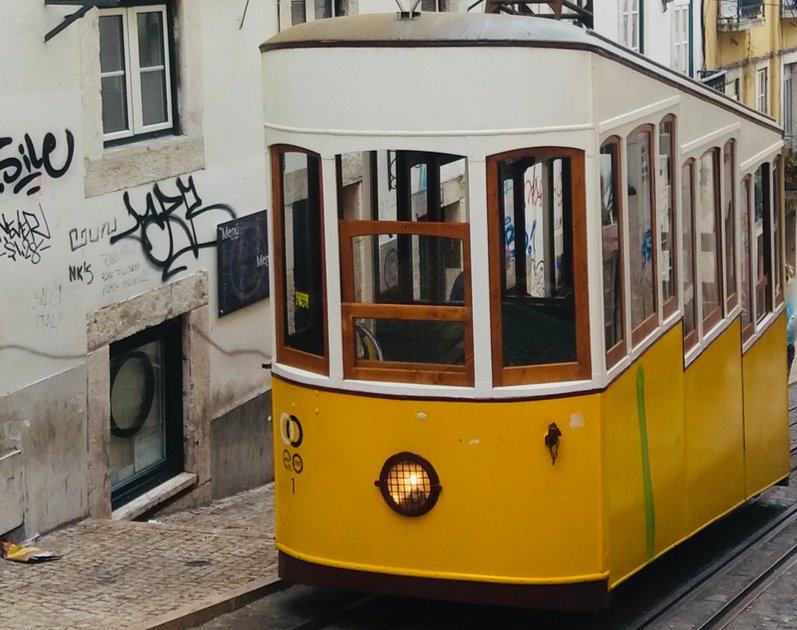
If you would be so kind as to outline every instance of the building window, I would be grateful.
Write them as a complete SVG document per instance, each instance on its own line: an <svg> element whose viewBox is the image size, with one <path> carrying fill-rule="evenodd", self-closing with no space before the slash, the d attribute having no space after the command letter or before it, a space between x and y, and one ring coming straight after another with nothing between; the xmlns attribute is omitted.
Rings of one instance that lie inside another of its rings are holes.
<svg viewBox="0 0 797 630"><path fill-rule="evenodd" d="M696 285L695 226L695 164L693 159L683 165L681 179L681 201L683 222L682 229L683 293L684 316L683 323L684 352L688 352L692 348L696 346L698 341Z"/></svg>
<svg viewBox="0 0 797 630"><path fill-rule="evenodd" d="M183 462L182 425L182 357L180 323L177 319L110 345L110 460L113 508L126 503L182 471Z"/></svg>
<svg viewBox="0 0 797 630"><path fill-rule="evenodd" d="M421 0L421 10L427 12L444 12L448 10L448 0Z"/></svg>
<svg viewBox="0 0 797 630"><path fill-rule="evenodd" d="M691 42L690 14L691 8L691 3L687 2L680 2L672 7L672 52L671 67L680 72L689 75L691 74L690 60Z"/></svg>
<svg viewBox="0 0 797 630"><path fill-rule="evenodd" d="M623 258L622 254L623 230L620 161L621 140L616 136L606 141L601 148L600 155L601 209L602 240L605 343L607 358L607 367L614 365L626 354L623 276Z"/></svg>
<svg viewBox="0 0 797 630"><path fill-rule="evenodd" d="M756 109L763 114L769 114L769 78L768 67L764 67L756 69Z"/></svg>
<svg viewBox="0 0 797 630"><path fill-rule="evenodd" d="M101 11L99 19L101 87L103 118L103 137L106 142L173 129L173 94L170 53L171 47L170 34L172 30L166 5L144 5Z"/></svg>
<svg viewBox="0 0 797 630"><path fill-rule="evenodd" d="M656 328L658 319L657 304L656 269L657 265L654 232L653 176L652 172L653 126L647 125L634 130L628 137L626 147L626 162L628 205L628 236L630 273L629 278L632 342L637 344Z"/></svg>
<svg viewBox="0 0 797 630"><path fill-rule="evenodd" d="M490 252L491 312L494 384L498 386L550 381L586 379L590 376L589 332L587 299L584 164L584 152L563 148L517 150L488 158L487 174Z"/></svg>
<svg viewBox="0 0 797 630"><path fill-rule="evenodd" d="M740 99L740 79L737 77L731 78L729 77L726 81L724 85L724 91L725 95L737 101L741 100Z"/></svg>
<svg viewBox="0 0 797 630"><path fill-rule="evenodd" d="M619 40L622 45L632 50L639 52L644 52L642 25L642 17L639 0L621 0L620 7L620 11Z"/></svg>
<svg viewBox="0 0 797 630"><path fill-rule="evenodd" d="M792 63L783 65L782 111L782 121L784 129L784 133L787 146L793 150L797 149L797 142L795 142L795 135L797 135L797 124L795 124L795 110L794 103L797 98L796 86L794 80L796 63Z"/></svg>
<svg viewBox="0 0 797 630"><path fill-rule="evenodd" d="M295 25L315 20L346 15L349 13L349 4L350 0L291 0L285 3L290 12L290 25Z"/></svg>

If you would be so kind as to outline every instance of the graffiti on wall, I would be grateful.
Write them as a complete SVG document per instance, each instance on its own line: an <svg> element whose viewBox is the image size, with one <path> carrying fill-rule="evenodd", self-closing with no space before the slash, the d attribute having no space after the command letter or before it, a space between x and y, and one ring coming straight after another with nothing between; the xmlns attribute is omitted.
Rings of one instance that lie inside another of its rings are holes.
<svg viewBox="0 0 797 630"><path fill-rule="evenodd" d="M30 134L26 133L21 141L17 142L11 137L4 136L0 137L0 195L8 189L15 195L24 193L29 196L41 190L41 178L45 174L52 179L62 178L70 168L74 154L74 136L69 130L65 130L65 139L60 146L55 134L47 132L39 143L34 142Z"/></svg>
<svg viewBox="0 0 797 630"><path fill-rule="evenodd" d="M78 265L69 265L68 267L69 279L70 283L84 283L88 285L91 285L94 279L94 274L91 267L92 267L91 263L85 261Z"/></svg>
<svg viewBox="0 0 797 630"><path fill-rule="evenodd" d="M0 212L0 258L4 257L12 261L27 261L37 265L41 260L42 252L51 247L51 234L43 208L39 203L38 209L30 211L18 210L14 213Z"/></svg>
<svg viewBox="0 0 797 630"><path fill-rule="evenodd" d="M64 315L62 310L63 296L62 286L56 282L50 285L37 289L33 296L33 304L32 309L34 314L36 326L38 330L46 331L59 328L63 321Z"/></svg>
<svg viewBox="0 0 797 630"><path fill-rule="evenodd" d="M102 295L114 294L120 290L129 288L146 283L147 279L146 273L137 257L136 248L131 244L125 244L109 252L102 254L102 263L100 271L100 277L102 281Z"/></svg>
<svg viewBox="0 0 797 630"><path fill-rule="evenodd" d="M103 237L114 235L117 231L117 219L110 221L104 221L100 224L89 228L70 228L69 233L70 246L72 253L84 247L89 243L95 243L100 241Z"/></svg>
<svg viewBox="0 0 797 630"><path fill-rule="evenodd" d="M210 213L224 214L228 218L236 218L236 213L229 205L220 203L205 205L198 192L193 177L178 176L174 182L173 189L168 191L156 183L146 195L143 205L137 207L133 202L128 190L124 194L123 199L128 216L133 219L133 225L110 238L111 245L123 239L131 239L139 242L144 256L152 265L161 270L161 277L163 282L188 267L177 263L183 256L191 255L198 260L200 249L217 246L215 232L212 239L204 240L197 236L197 222ZM220 221L213 220L213 226Z"/></svg>

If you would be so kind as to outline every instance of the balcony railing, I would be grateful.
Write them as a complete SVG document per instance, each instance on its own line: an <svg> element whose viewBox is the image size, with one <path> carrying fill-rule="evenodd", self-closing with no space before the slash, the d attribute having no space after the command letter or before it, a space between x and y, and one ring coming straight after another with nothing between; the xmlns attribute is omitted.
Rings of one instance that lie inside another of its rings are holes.
<svg viewBox="0 0 797 630"><path fill-rule="evenodd" d="M719 0L718 25L718 29L722 31L734 31L743 30L763 23L764 19L764 0Z"/></svg>

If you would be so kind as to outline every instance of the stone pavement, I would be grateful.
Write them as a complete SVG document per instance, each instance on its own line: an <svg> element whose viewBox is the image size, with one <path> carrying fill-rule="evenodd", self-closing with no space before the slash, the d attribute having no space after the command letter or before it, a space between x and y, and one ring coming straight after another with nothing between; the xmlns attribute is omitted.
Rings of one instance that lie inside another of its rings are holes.
<svg viewBox="0 0 797 630"><path fill-rule="evenodd" d="M183 511L146 522L95 520L89 519L44 536L33 544L62 556L59 561L37 564L23 564L0 560L0 628L8 630L102 628L186 628L241 605L278 587L276 573L277 557L274 545L273 484L268 485L214 502L210 506Z"/></svg>

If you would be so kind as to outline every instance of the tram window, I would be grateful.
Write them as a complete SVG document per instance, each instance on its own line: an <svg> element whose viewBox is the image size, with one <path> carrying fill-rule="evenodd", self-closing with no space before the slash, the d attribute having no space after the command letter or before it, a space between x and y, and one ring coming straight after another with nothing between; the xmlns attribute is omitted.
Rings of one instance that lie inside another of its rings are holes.
<svg viewBox="0 0 797 630"><path fill-rule="evenodd" d="M688 351L696 345L698 340L697 325L697 304L695 282L696 278L695 235L695 192L694 188L695 168L694 161L690 160L682 167L681 186L681 203L683 219L682 233L683 291L684 316L683 321L684 351Z"/></svg>
<svg viewBox="0 0 797 630"><path fill-rule="evenodd" d="M780 172L780 158L777 157L773 165L773 207L772 211L774 266L774 285L775 303L778 305L782 303L784 298L784 290L782 274L783 272L783 247L780 216L781 209L780 196L781 187Z"/></svg>
<svg viewBox="0 0 797 630"><path fill-rule="evenodd" d="M353 337L354 347L350 351L354 352L357 362L378 360L385 362L381 367L389 367L390 363L442 365L465 365L465 355L466 323L457 321L440 321L419 319L353 318L354 333Z"/></svg>
<svg viewBox="0 0 797 630"><path fill-rule="evenodd" d="M699 247L700 290L704 331L708 330L719 322L722 317L721 263L719 207L718 182L718 150L712 148L700 158L698 166L697 206L696 221L698 227Z"/></svg>
<svg viewBox="0 0 797 630"><path fill-rule="evenodd" d="M281 361L319 372L326 372L325 300L324 296L320 166L318 156L289 148L275 147L272 152L275 216L275 267L277 282L276 303L282 307L277 319L278 355Z"/></svg>
<svg viewBox="0 0 797 630"><path fill-rule="evenodd" d="M755 329L753 315L751 283L751 266L752 256L751 251L752 243L750 234L751 226L751 210L752 186L751 177L747 176L743 181L742 190L741 219L741 300L742 309L741 316L742 340L745 341L753 335Z"/></svg>
<svg viewBox="0 0 797 630"><path fill-rule="evenodd" d="M462 242L458 239L416 234L376 234L352 237L353 256L351 277L353 281L354 301L360 303L431 304L464 303L464 290L462 280L464 270Z"/></svg>
<svg viewBox="0 0 797 630"><path fill-rule="evenodd" d="M661 242L660 276L662 293L663 313L665 317L675 312L677 308L676 287L676 261L674 196L675 192L673 188L673 164L675 140L675 120L673 116L667 116L659 125L658 177L656 179L657 191L656 202Z"/></svg>
<svg viewBox="0 0 797 630"><path fill-rule="evenodd" d="M656 261L653 233L654 228L652 195L653 185L651 170L652 152L652 126L645 126L632 132L627 139L626 154L626 171L627 175L629 250L630 274L629 282L631 306L632 342L637 343L654 330L657 324L657 288L654 282Z"/></svg>
<svg viewBox="0 0 797 630"><path fill-rule="evenodd" d="M416 151L375 151L337 156L341 252L341 280L344 327L344 372L347 377L465 385L472 381L472 345L469 276L469 243L467 219L467 174L465 157Z"/></svg>
<svg viewBox="0 0 797 630"><path fill-rule="evenodd" d="M726 299L726 312L731 310L736 305L737 297L736 264L736 228L735 197L734 193L735 183L735 146L733 141L728 141L725 145L723 151L723 186L722 219L723 225Z"/></svg>
<svg viewBox="0 0 797 630"><path fill-rule="evenodd" d="M404 151L380 151L369 154L368 165L374 172L376 187L374 194L379 204L369 204L370 219L385 221L467 222L466 162L464 157L428 152Z"/></svg>
<svg viewBox="0 0 797 630"><path fill-rule="evenodd" d="M513 152L488 158L488 192L490 220L490 271L492 287L493 355L494 381L500 385L589 376L588 331L586 316L586 273L584 219L583 152L565 149L539 149Z"/></svg>
<svg viewBox="0 0 797 630"><path fill-rule="evenodd" d="M754 176L754 198L753 239L755 266L755 272L754 277L755 283L754 296L755 322L759 323L772 310L771 269L771 216L770 165L766 163L759 167Z"/></svg>
<svg viewBox="0 0 797 630"><path fill-rule="evenodd" d="M615 137L606 141L600 149L600 172L602 243L605 347L607 354L607 366L610 367L626 354L625 339L625 318L623 304L622 223L622 199L619 193L620 187L620 139Z"/></svg>

